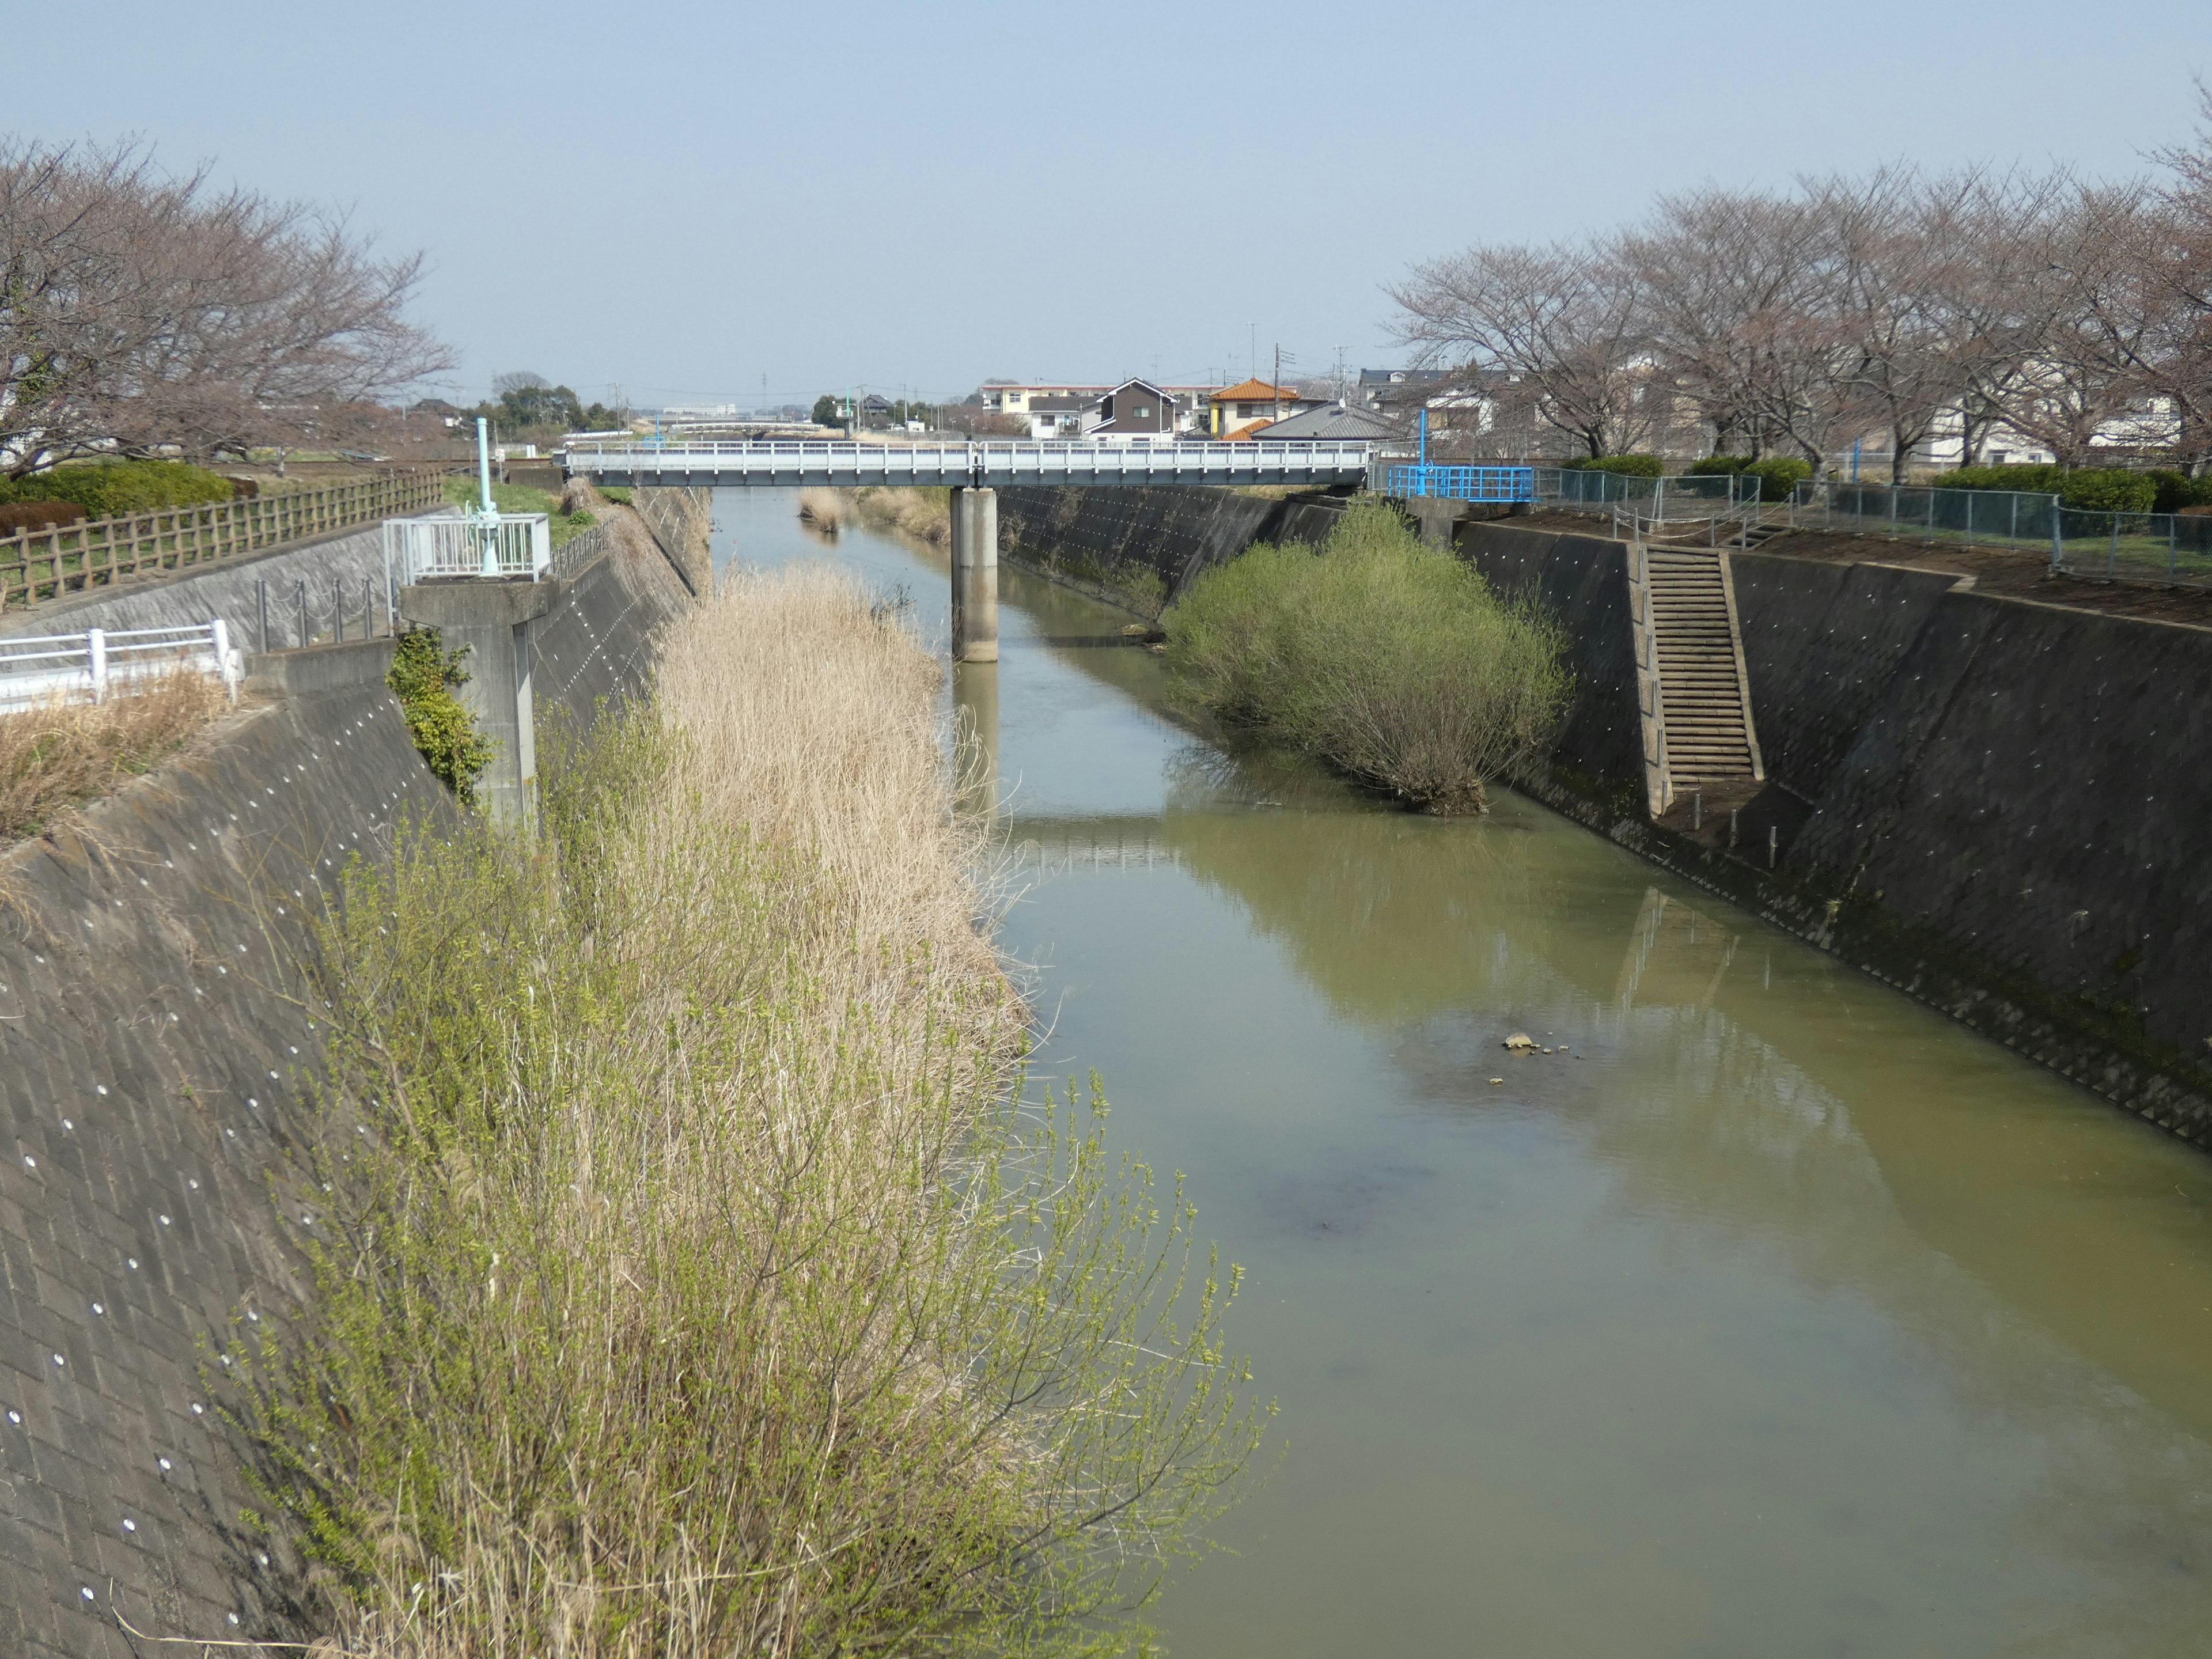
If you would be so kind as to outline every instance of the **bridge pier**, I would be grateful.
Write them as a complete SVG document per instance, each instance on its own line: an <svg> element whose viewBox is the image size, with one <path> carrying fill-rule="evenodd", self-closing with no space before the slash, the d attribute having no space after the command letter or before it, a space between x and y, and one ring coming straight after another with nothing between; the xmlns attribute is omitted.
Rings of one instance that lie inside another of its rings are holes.
<svg viewBox="0 0 2212 1659"><path fill-rule="evenodd" d="M955 662L995 663L998 659L998 602L996 495L992 488L959 486L951 489L951 656Z"/></svg>

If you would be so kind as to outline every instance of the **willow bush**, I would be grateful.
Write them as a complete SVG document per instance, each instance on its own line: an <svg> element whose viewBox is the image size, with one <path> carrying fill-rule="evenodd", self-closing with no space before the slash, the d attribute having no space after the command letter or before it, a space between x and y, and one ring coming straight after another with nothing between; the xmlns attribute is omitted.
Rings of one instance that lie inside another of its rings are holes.
<svg viewBox="0 0 2212 1659"><path fill-rule="evenodd" d="M1443 814L1485 810L1485 786L1536 749L1562 710L1568 689L1559 631L1533 610L1504 604L1471 567L1448 553L1426 547L1386 502L1354 501L1322 547L1260 544L1199 578L1164 617L1175 697L1187 708L1304 751L1415 806Z"/></svg>
<svg viewBox="0 0 2212 1659"><path fill-rule="evenodd" d="M379 1655L768 1655L1121 1650L1166 1563L1197 1551L1262 1422L1220 1331L1237 1277L1194 1249L1188 1204L1107 1151L1096 1092L1020 1105L1024 1012L973 922L982 900L962 872L975 830L954 817L933 713L936 666L846 580L818 573L728 583L666 647L660 704L603 719L549 769L538 854L476 822L405 832L387 864L352 866L325 939L335 1037L299 1239L314 1269L311 1306L287 1328L222 1358L252 1382L237 1415L258 1446L266 1525L288 1527L316 1564L333 1633L349 1651Z"/></svg>

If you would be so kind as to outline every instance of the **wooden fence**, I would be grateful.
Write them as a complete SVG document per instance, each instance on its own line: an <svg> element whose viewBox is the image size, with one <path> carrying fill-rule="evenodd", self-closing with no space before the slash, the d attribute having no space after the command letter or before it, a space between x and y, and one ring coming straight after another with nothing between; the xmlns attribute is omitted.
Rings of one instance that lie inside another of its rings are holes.
<svg viewBox="0 0 2212 1659"><path fill-rule="evenodd" d="M441 502L447 468L395 470L370 479L172 508L0 537L0 612L20 611L60 596L348 529Z"/></svg>

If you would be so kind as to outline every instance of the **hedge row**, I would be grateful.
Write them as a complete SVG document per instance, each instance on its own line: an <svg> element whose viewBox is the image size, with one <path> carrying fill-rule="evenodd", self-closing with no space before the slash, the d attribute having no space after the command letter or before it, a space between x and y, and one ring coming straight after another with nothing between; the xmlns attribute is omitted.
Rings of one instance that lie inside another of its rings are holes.
<svg viewBox="0 0 2212 1659"><path fill-rule="evenodd" d="M1629 453L1594 458L1570 458L1559 463L1561 471L1595 471L1627 476L1656 477L1663 475L1664 465L1661 458L1654 454Z"/></svg>
<svg viewBox="0 0 2212 1659"><path fill-rule="evenodd" d="M2154 510L2160 487L2151 474L2118 468L2064 470L2054 465L2009 465L1961 467L1938 475L1933 482L1936 488L2056 494L2066 507L2085 511L2146 513Z"/></svg>
<svg viewBox="0 0 2212 1659"><path fill-rule="evenodd" d="M14 479L0 478L0 502L23 501L66 501L81 506L88 518L107 517L231 499L235 492L232 482L220 475L179 462L145 459L66 465Z"/></svg>

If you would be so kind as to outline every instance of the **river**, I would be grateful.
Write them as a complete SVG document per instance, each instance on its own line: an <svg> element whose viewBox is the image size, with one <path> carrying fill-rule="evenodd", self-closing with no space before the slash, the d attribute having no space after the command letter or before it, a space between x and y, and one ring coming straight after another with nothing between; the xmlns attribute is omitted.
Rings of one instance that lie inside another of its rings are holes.
<svg viewBox="0 0 2212 1659"><path fill-rule="evenodd" d="M2041 1070L1506 791L1474 822L1413 817L1299 769L1229 759L1164 717L1159 659L1114 641L1128 616L1018 571L1003 571L1001 664L957 672L961 696L996 726L998 781L1020 890L1001 935L1050 1028L1043 1070L1103 1073L1117 1142L1186 1176L1206 1232L1250 1273L1231 1334L1283 1410L1262 1473L1218 1533L1229 1549L1170 1582L1157 1612L1170 1649L1194 1659L1462 1654L1549 1659L1603 1656L2205 1656L2212 1638L2212 1161ZM918 625L942 648L945 561L862 529L827 548L798 523L790 492L720 494L717 561L830 556L912 598ZM1518 1030L1558 1052L1515 1057L1499 1045Z"/></svg>

